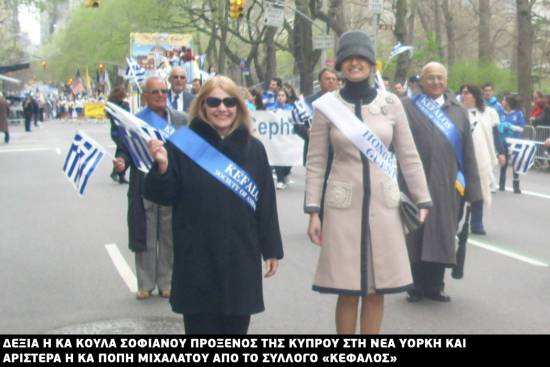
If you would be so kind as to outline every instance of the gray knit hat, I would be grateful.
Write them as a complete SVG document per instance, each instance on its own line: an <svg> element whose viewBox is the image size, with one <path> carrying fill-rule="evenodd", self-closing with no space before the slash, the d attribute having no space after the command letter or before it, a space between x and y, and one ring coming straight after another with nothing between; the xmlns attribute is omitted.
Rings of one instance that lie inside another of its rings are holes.
<svg viewBox="0 0 550 367"><path fill-rule="evenodd" d="M367 33L363 31L348 31L340 36L338 49L336 59L335 69L340 72L341 66L344 60L352 56L360 56L365 58L372 64L376 64L376 57L373 43Z"/></svg>

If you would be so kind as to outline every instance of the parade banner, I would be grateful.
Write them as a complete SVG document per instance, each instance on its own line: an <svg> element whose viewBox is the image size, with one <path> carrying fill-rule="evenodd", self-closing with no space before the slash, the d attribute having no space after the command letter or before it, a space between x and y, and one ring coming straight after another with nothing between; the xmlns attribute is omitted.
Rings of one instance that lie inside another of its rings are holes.
<svg viewBox="0 0 550 367"><path fill-rule="evenodd" d="M86 102L84 106L84 115L89 118L102 119L106 118L105 108L104 104L101 102Z"/></svg>
<svg viewBox="0 0 550 367"><path fill-rule="evenodd" d="M292 111L276 110L278 111L257 111L251 112L253 125L253 130L255 130L255 134L262 142L267 152L269 162L271 166L301 166L303 163L303 148L304 142L299 136L294 133L294 123Z"/></svg>
<svg viewBox="0 0 550 367"><path fill-rule="evenodd" d="M168 76L171 68L170 61L175 54L181 52L182 48L191 48L192 40L192 34L186 34L150 33L130 33L130 41L131 45L130 56L135 59L138 65L142 67L146 72L146 77L154 75L165 77ZM184 66L186 70L190 82L198 70L198 67L194 61Z"/></svg>

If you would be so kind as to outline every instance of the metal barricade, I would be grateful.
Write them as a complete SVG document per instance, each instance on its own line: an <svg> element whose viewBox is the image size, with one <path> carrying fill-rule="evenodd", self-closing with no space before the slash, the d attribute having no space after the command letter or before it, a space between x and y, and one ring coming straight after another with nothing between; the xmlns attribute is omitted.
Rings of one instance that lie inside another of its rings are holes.
<svg viewBox="0 0 550 367"><path fill-rule="evenodd" d="M547 168L550 163L550 155L548 149L543 144L546 139L550 138L550 126L539 126L535 128L531 127L534 131L534 135L532 139L537 143L537 147L535 155L535 159L534 168Z"/></svg>

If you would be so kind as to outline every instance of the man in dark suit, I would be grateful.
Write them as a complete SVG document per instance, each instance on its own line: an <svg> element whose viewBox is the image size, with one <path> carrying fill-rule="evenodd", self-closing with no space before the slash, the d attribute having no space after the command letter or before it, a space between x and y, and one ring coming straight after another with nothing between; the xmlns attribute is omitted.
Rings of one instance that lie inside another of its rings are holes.
<svg viewBox="0 0 550 367"><path fill-rule="evenodd" d="M187 84L187 77L184 68L180 67L174 67L170 74L169 80L171 87L168 97L168 101L170 105L174 110L187 113L194 97L193 95L186 90Z"/></svg>
<svg viewBox="0 0 550 367"><path fill-rule="evenodd" d="M318 77L320 89L317 93L310 95L304 98L305 101L312 110L312 103L327 92L335 91L339 87L337 75L335 71L327 68L324 68L319 72ZM304 165L305 165L307 154L309 139L309 131L310 127L308 122L303 124L295 124L295 131L297 135L304 139Z"/></svg>
<svg viewBox="0 0 550 367"><path fill-rule="evenodd" d="M159 205L143 198L144 173L137 169L131 158L128 148L123 144L118 144L114 164L117 171L122 172L130 165L130 176L128 194L128 209L129 249L135 253L136 271L138 286L137 299L142 300L151 297L153 291L157 287L161 296L167 299L170 295L173 255L172 232L172 207ZM145 83L144 96L147 107L136 115L149 123L146 112L151 111L164 119L171 125L176 128L187 124L187 115L176 111L169 106L167 97L168 91L165 80L158 77L149 77Z"/></svg>

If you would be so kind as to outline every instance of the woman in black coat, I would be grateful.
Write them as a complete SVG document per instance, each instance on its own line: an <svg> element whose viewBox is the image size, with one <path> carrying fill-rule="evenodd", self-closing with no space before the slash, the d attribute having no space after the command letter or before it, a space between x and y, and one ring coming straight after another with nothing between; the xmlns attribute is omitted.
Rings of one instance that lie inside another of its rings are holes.
<svg viewBox="0 0 550 367"><path fill-rule="evenodd" d="M250 115L235 83L226 77L216 76L205 84L193 102L189 116L191 121L190 128L213 147L246 171L256 183L259 189L258 201L255 210L171 143L164 145L161 141L151 140L149 147L156 163L145 179L145 197L160 204L173 206L174 256L171 302L173 312L182 313L187 334L246 334L251 314L264 311L263 299L261 258L265 261L266 270L265 278L276 274L279 259L284 256L278 222L276 200L271 171L263 145L250 134Z"/></svg>

